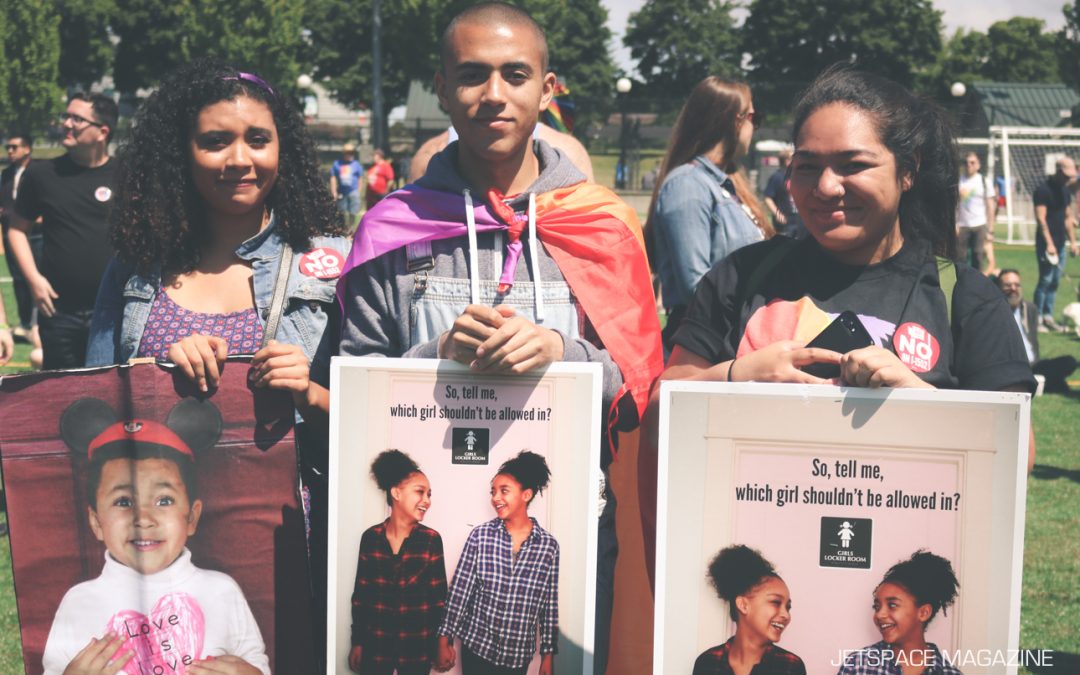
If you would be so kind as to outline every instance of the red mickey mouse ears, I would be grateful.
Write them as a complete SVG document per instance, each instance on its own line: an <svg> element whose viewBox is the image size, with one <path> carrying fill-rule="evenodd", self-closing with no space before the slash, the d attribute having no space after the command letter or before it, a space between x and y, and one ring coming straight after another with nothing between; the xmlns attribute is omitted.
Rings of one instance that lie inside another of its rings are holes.
<svg viewBox="0 0 1080 675"><path fill-rule="evenodd" d="M188 445L175 433L165 425L154 421L142 419L134 419L129 421L117 422L109 426L92 440L87 449L88 459L92 460L95 452L99 449L111 443L119 441L126 441L134 443L149 443L169 447L194 459L194 454Z"/></svg>

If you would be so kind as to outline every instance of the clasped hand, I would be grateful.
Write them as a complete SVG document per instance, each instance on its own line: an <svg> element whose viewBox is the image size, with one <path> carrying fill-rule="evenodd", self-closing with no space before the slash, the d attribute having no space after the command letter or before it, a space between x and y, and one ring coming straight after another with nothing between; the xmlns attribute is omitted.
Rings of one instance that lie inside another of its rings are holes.
<svg viewBox="0 0 1080 675"><path fill-rule="evenodd" d="M297 345L270 340L267 345L256 352L253 356L248 377L253 386L290 391L296 397L305 397L309 383L309 362L302 349ZM228 355L228 343L220 337L200 334L192 334L171 345L168 354L169 360L176 364L204 393L218 386L225 361Z"/></svg>
<svg viewBox="0 0 1080 675"><path fill-rule="evenodd" d="M884 386L889 387L927 388L931 387L917 376L896 354L879 346L871 346L858 349L842 354L821 348L807 347L801 342L788 340L774 343L738 359L728 366L734 370L731 379L738 381L778 382L815 384L844 384L850 386L875 388ZM805 372L800 368L815 363L830 363L840 366L839 381L820 378Z"/></svg>
<svg viewBox="0 0 1080 675"><path fill-rule="evenodd" d="M564 350L563 338L559 333L539 326L519 315L510 307L505 305L490 307L479 305L469 305L449 330L440 337L438 351L440 357L454 360L479 371L507 371L519 374L562 360Z"/></svg>

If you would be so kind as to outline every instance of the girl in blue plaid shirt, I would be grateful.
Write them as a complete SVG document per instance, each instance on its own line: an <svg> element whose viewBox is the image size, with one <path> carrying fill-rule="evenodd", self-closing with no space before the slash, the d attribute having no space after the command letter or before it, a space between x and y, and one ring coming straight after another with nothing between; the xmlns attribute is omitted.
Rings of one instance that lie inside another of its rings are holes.
<svg viewBox="0 0 1080 675"><path fill-rule="evenodd" d="M352 644L348 658L350 670L369 675L428 675L435 659L436 632L443 615L447 587L442 542L439 534L421 523L431 503L431 487L426 476L409 456L397 450L387 450L374 459L371 472L380 489L385 492L391 516L363 533L359 550L355 588L352 598Z"/></svg>
<svg viewBox="0 0 1080 675"><path fill-rule="evenodd" d="M947 661L935 644L925 641L925 629L940 609L943 613L954 603L959 585L951 564L947 559L924 550L919 550L908 559L898 563L887 571L882 581L874 590L873 621L881 634L882 640L849 655L845 658L838 675L896 675L918 673L925 675L960 675L960 671Z"/></svg>
<svg viewBox="0 0 1080 675"><path fill-rule="evenodd" d="M452 667L456 660L454 637L461 639L461 663L463 675L524 675L535 653L538 634L541 656L540 675L552 675L558 630L558 577L559 547L557 541L527 514L528 504L549 484L550 471L543 456L524 450L500 467L491 484L491 498L497 517L477 527L470 533L454 574L444 620L439 632L439 671Z"/></svg>
<svg viewBox="0 0 1080 675"><path fill-rule="evenodd" d="M692 675L806 675L805 666L799 657L775 645L790 622L791 599L787 585L778 575L772 565L758 552L743 545L735 545L721 550L709 565L709 576L720 597L728 601L730 616L736 627L734 635L726 642L703 652L695 661Z"/></svg>

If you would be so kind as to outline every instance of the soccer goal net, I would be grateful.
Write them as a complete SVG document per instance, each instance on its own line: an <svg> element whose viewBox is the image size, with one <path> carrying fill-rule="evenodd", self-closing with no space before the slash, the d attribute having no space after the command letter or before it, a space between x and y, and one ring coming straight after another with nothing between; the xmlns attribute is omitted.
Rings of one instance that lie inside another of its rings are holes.
<svg viewBox="0 0 1080 675"><path fill-rule="evenodd" d="M960 138L959 143L962 152L974 151L980 156L984 175L993 179L998 198L995 233L999 237L1004 232L1008 243L1032 244L1036 231L1032 195L1037 186L1055 171L1055 163L1061 156L1069 156L1080 162L1080 129L1062 128L1002 127L992 125L987 138Z"/></svg>

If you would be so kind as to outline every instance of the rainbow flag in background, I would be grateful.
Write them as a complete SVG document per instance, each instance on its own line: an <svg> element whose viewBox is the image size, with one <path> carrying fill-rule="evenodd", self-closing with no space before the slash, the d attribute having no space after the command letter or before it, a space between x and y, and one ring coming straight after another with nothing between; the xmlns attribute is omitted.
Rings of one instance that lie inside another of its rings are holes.
<svg viewBox="0 0 1080 675"><path fill-rule="evenodd" d="M563 133L572 133L574 126L574 114L575 104L569 95L569 89L559 81L555 86L555 93L548 107L541 115L541 122Z"/></svg>

